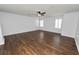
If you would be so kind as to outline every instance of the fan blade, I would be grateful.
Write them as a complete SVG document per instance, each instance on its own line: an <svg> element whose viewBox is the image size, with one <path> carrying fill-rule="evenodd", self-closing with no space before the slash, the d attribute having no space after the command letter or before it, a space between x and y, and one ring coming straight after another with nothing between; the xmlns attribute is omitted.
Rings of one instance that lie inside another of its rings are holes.
<svg viewBox="0 0 79 59"><path fill-rule="evenodd" d="M46 14L46 12L41 13L44 14Z"/></svg>
<svg viewBox="0 0 79 59"><path fill-rule="evenodd" d="M41 14L41 12L39 10L37 13Z"/></svg>

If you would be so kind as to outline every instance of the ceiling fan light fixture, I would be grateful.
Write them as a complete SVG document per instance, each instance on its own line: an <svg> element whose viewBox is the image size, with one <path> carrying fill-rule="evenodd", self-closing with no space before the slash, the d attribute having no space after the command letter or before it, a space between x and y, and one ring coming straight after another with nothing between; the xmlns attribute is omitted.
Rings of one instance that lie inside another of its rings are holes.
<svg viewBox="0 0 79 59"><path fill-rule="evenodd" d="M47 13L45 12L37 11L39 17L40 16L43 16Z"/></svg>

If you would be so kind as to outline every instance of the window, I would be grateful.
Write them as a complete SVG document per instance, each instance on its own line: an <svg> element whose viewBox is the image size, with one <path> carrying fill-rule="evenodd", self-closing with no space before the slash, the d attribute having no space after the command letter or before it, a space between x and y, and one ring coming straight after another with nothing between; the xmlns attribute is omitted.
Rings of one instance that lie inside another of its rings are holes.
<svg viewBox="0 0 79 59"><path fill-rule="evenodd" d="M59 28L61 28L62 24L62 19L59 19Z"/></svg>
<svg viewBox="0 0 79 59"><path fill-rule="evenodd" d="M60 29L61 29L62 21L62 19L56 19L55 22L55 28Z"/></svg>
<svg viewBox="0 0 79 59"><path fill-rule="evenodd" d="M44 27L44 20L40 20L40 21L39 24L40 22L40 27Z"/></svg>

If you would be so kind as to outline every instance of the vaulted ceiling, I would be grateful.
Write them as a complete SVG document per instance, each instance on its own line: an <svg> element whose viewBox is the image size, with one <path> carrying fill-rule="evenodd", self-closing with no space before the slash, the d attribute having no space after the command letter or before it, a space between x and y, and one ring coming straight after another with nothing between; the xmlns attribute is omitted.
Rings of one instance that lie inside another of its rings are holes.
<svg viewBox="0 0 79 59"><path fill-rule="evenodd" d="M39 11L45 11L47 16L53 15L56 14L62 14L66 13L79 11L79 4L0 4L0 11L13 13L25 15L32 16L36 16L37 15L37 11L41 10Z"/></svg>

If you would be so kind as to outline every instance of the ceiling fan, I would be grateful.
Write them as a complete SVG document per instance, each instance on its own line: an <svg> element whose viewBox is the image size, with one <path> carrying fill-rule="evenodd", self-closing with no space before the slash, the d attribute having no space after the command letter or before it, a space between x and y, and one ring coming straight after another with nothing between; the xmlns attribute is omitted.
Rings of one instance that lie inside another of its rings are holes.
<svg viewBox="0 0 79 59"><path fill-rule="evenodd" d="M37 11L39 17L40 16L43 16L47 13L45 12Z"/></svg>

